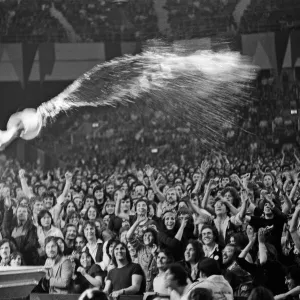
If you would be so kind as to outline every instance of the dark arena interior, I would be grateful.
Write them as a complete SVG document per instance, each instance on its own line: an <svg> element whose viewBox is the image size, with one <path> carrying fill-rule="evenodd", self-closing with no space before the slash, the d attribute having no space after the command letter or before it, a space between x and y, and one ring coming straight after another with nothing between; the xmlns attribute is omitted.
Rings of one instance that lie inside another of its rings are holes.
<svg viewBox="0 0 300 300"><path fill-rule="evenodd" d="M300 66L300 0L0 0L0 299L63 300L113 299L128 300L275 300L300 298Z"/></svg>

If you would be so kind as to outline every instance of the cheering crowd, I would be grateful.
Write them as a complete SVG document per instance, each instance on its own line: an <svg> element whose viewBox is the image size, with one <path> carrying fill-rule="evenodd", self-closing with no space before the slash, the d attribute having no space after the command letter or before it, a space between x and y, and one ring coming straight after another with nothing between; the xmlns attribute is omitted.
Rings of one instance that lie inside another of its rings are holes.
<svg viewBox="0 0 300 300"><path fill-rule="evenodd" d="M47 272L34 291L40 293L79 294L90 288L95 288L115 298L121 295L151 293L161 298L182 299L216 299L232 299L237 296L259 299L257 295L274 295L276 299L297 298L300 293L300 282L299 253L300 249L299 224L300 207L299 202L300 159L295 149L275 155L272 151L243 160L217 152L203 154L202 161L195 161L195 165L183 166L171 164L157 168L146 165L138 170L134 165L128 168L107 171L102 173L91 172L88 165L77 168L72 173L58 169L46 172L26 165L26 172L17 161L1 157L2 170L0 212L1 224L0 259L1 266L44 265Z"/></svg>

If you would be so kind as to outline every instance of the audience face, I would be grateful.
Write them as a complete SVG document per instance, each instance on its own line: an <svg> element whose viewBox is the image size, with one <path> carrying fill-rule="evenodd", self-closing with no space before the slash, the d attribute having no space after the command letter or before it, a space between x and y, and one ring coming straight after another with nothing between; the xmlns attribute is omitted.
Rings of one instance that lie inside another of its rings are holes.
<svg viewBox="0 0 300 300"><path fill-rule="evenodd" d="M269 175L265 175L267 176L264 176L263 182L265 187L267 188L271 188L272 186L273 180L271 176Z"/></svg>
<svg viewBox="0 0 300 300"><path fill-rule="evenodd" d="M147 214L148 209L147 204L143 201L141 201L137 203L136 208L136 212L139 217L139 215L142 216L146 216Z"/></svg>
<svg viewBox="0 0 300 300"><path fill-rule="evenodd" d="M26 222L28 219L28 209L24 207L18 207L16 214L18 221L22 223Z"/></svg>
<svg viewBox="0 0 300 300"><path fill-rule="evenodd" d="M210 228L207 228L203 229L201 233L202 237L202 241L204 245L209 245L213 243L214 243L214 236L213 232Z"/></svg>
<svg viewBox="0 0 300 300"><path fill-rule="evenodd" d="M104 192L103 189L99 189L95 191L94 195L97 200L102 200L104 196Z"/></svg>
<svg viewBox="0 0 300 300"><path fill-rule="evenodd" d="M233 196L231 192L229 191L225 193L224 196L224 200L225 200L232 204L233 202Z"/></svg>
<svg viewBox="0 0 300 300"><path fill-rule="evenodd" d="M220 215L227 214L227 209L225 204L221 201L217 201L215 204L214 209L215 209L215 213L216 215Z"/></svg>
<svg viewBox="0 0 300 300"><path fill-rule="evenodd" d="M122 261L126 260L126 248L121 244L119 244L114 248L113 253L114 251L114 255L116 259L116 261Z"/></svg>
<svg viewBox="0 0 300 300"><path fill-rule="evenodd" d="M47 228L51 226L51 216L50 218L49 214L45 214L41 219L41 224L43 228Z"/></svg>
<svg viewBox="0 0 300 300"><path fill-rule="evenodd" d="M83 207L83 202L81 197L76 197L75 199L74 197L74 202L77 207L78 211L80 211Z"/></svg>
<svg viewBox="0 0 300 300"><path fill-rule="evenodd" d="M167 215L164 220L164 223L166 227L166 229L171 230L175 227L176 221L175 216L169 216Z"/></svg>
<svg viewBox="0 0 300 300"><path fill-rule="evenodd" d="M107 227L108 227L110 220L110 215L105 215L103 218L104 225Z"/></svg>
<svg viewBox="0 0 300 300"><path fill-rule="evenodd" d="M21 266L22 264L22 259L20 255L15 256L17 257L11 259L10 264L11 266L16 267Z"/></svg>
<svg viewBox="0 0 300 300"><path fill-rule="evenodd" d="M130 199L126 198L127 199L122 199L121 202L121 208L123 212L128 212L130 209Z"/></svg>
<svg viewBox="0 0 300 300"><path fill-rule="evenodd" d="M84 234L85 238L89 241L89 240L93 240L96 239L96 231L95 227L94 227L89 224L84 228Z"/></svg>
<svg viewBox="0 0 300 300"><path fill-rule="evenodd" d="M74 226L68 226L67 230L66 231L65 238L69 240L75 240L77 233L76 227Z"/></svg>
<svg viewBox="0 0 300 300"><path fill-rule="evenodd" d="M11 251L9 243L7 242L8 243L4 243L0 248L0 255L1 259L5 260L10 257Z"/></svg>
<svg viewBox="0 0 300 300"><path fill-rule="evenodd" d="M152 232L145 232L143 236L143 242L145 246L151 246L153 244L154 240L154 238Z"/></svg>
<svg viewBox="0 0 300 300"><path fill-rule="evenodd" d="M195 258L196 252L192 244L188 244L185 251L184 255L185 259L186 262L193 263L195 262Z"/></svg>
<svg viewBox="0 0 300 300"><path fill-rule="evenodd" d="M46 197L42 200L44 200L44 204L45 208L49 210L49 208L50 210L53 206L54 201L52 197Z"/></svg>
<svg viewBox="0 0 300 300"><path fill-rule="evenodd" d="M57 242L57 244L61 251L61 253L64 253L65 249L65 245L63 241L60 239L58 239Z"/></svg>
<svg viewBox="0 0 300 300"><path fill-rule="evenodd" d="M48 242L45 246L45 251L48 258L55 259L58 254L58 247L57 243L53 242L55 241L52 241Z"/></svg>
<svg viewBox="0 0 300 300"><path fill-rule="evenodd" d="M94 198L88 197L87 197L85 201L85 205L84 205L87 210L88 208L95 205L95 201Z"/></svg>
<svg viewBox="0 0 300 300"><path fill-rule="evenodd" d="M106 187L106 190L107 194L112 195L114 191L114 186L112 184L108 184Z"/></svg>
<svg viewBox="0 0 300 300"><path fill-rule="evenodd" d="M222 254L223 264L226 265L232 262L234 255L234 248L232 246L228 245L223 249Z"/></svg>
<svg viewBox="0 0 300 300"><path fill-rule="evenodd" d="M108 203L107 205L106 203L105 209L107 214L110 215L114 214L115 210L115 204L113 203Z"/></svg>
<svg viewBox="0 0 300 300"><path fill-rule="evenodd" d="M87 216L89 220L95 220L97 217L97 212L95 208L93 207L89 207L87 211Z"/></svg>
<svg viewBox="0 0 300 300"><path fill-rule="evenodd" d="M88 269L92 266L92 260L91 256L84 252L84 253L81 254L80 259L80 263L83 268L87 270Z"/></svg>
<svg viewBox="0 0 300 300"><path fill-rule="evenodd" d="M177 197L176 190L173 188L169 188L166 194L166 199L168 203L172 204L176 202L177 201Z"/></svg>
<svg viewBox="0 0 300 300"><path fill-rule="evenodd" d="M85 241L83 237L81 236L77 236L75 240L75 246L76 250L80 252L83 248L85 245Z"/></svg>
<svg viewBox="0 0 300 300"><path fill-rule="evenodd" d="M33 213L34 215L38 215L40 211L44 209L44 205L42 201L36 201L33 206Z"/></svg>
<svg viewBox="0 0 300 300"><path fill-rule="evenodd" d="M159 252L157 256L157 267L158 269L162 269L166 267L168 259L168 257L166 256L164 252Z"/></svg>
<svg viewBox="0 0 300 300"><path fill-rule="evenodd" d="M76 208L72 202L69 202L66 208L66 213L67 215L71 213L72 212L76 211Z"/></svg>

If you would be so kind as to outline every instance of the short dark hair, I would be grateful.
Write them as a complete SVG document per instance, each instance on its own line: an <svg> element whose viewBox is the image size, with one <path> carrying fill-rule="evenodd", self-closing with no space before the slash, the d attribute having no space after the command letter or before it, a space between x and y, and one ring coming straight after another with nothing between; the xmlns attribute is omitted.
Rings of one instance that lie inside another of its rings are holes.
<svg viewBox="0 0 300 300"><path fill-rule="evenodd" d="M196 288L191 291L189 295L188 300L213 300L213 295L211 290L210 289L202 288Z"/></svg>
<svg viewBox="0 0 300 300"><path fill-rule="evenodd" d="M46 215L48 215L51 219L51 225L55 224L54 223L52 215L53 214L49 213L51 212L45 209L44 209L40 211L38 215L37 220L39 226L43 226L41 224L41 219Z"/></svg>
<svg viewBox="0 0 300 300"><path fill-rule="evenodd" d="M188 285L187 284L188 274L186 270L183 267L183 266L177 263L172 263L166 267L166 271L169 271L174 277L174 281L175 279L180 287Z"/></svg>
<svg viewBox="0 0 300 300"><path fill-rule="evenodd" d="M221 275L221 271L219 263L214 259L210 258L205 258L200 262L198 267L199 271L203 272L207 277L209 277L213 275Z"/></svg>
<svg viewBox="0 0 300 300"><path fill-rule="evenodd" d="M271 291L268 289L262 286L261 286L254 288L251 292L251 293L248 299L249 300L262 300L260 299L269 300L273 300L274 298L274 297Z"/></svg>

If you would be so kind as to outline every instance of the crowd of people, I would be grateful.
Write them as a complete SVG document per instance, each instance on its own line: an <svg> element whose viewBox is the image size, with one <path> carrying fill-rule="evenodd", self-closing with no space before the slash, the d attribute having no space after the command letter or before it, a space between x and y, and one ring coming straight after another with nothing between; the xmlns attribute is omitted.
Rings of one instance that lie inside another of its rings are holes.
<svg viewBox="0 0 300 300"><path fill-rule="evenodd" d="M243 15L241 21L241 25L240 29L243 33L271 31L280 30L288 28L292 28L299 27L300 23L299 16L300 9L299 2L295 0L269 0L263 1L253 0Z"/></svg>
<svg viewBox="0 0 300 300"><path fill-rule="evenodd" d="M234 19L234 13L238 0L197 0L193 1L183 0L166 0L163 6L155 4L157 0L133 0L123 1L95 0L83 0L79 1L69 0L62 1L58 0L1 0L0 4L1 26L1 40L7 42L21 42L25 41L40 42L97 42L107 40L136 40L160 37L166 35L166 28L160 28L160 18L166 15L169 28L167 34L175 39L199 37L220 33L241 31L243 33L277 30L299 26L299 5L297 0L284 0L252 1L242 14L240 22ZM156 11L161 8L164 12Z"/></svg>
<svg viewBox="0 0 300 300"><path fill-rule="evenodd" d="M149 165L110 167L105 170L95 161L88 161L69 171L58 169L44 171L37 167L26 165L26 172L16 160L1 156L1 185L0 218L1 222L0 261L1 266L44 265L46 274L34 291L39 293L80 294L91 287L115 298L121 295L149 293L158 297L170 297L174 299L198 299L199 295L205 299L232 299L236 296L274 295L276 299L285 299L290 296L297 297L300 293L300 279L299 256L300 247L299 216L299 196L300 164L299 155L296 149L276 154L271 150L251 155L245 152L243 157L217 152L203 152L190 164L169 163L155 168Z"/></svg>

